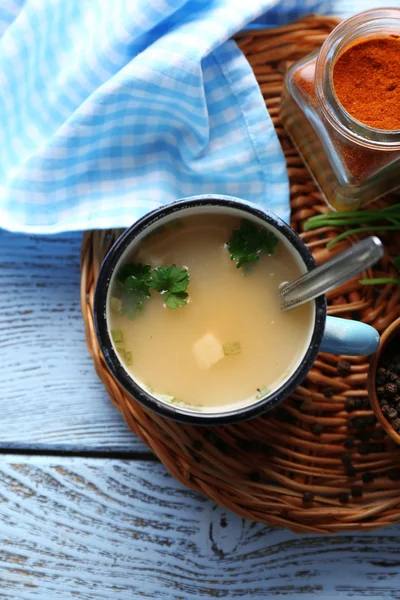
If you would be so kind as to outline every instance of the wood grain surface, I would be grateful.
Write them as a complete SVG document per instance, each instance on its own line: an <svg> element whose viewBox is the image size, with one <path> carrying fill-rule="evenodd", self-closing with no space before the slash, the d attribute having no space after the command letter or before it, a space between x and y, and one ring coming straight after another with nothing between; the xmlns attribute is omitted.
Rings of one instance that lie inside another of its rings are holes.
<svg viewBox="0 0 400 600"><path fill-rule="evenodd" d="M138 598L197 600L201 598L236 598L255 600L284 597L291 598L367 598L371 600L400 597L398 569L399 565L400 527L372 534L339 535L334 537L296 536L288 532L245 521L181 486L157 462L99 459L37 457L19 457L4 455L0 469L0 598L24 600L112 600L130 600Z"/></svg>
<svg viewBox="0 0 400 600"><path fill-rule="evenodd" d="M105 450L148 451L128 429L118 411L112 406L102 385L95 374L86 346L79 302L80 273L79 266L81 234L31 237L0 231L0 447L12 443L32 445L88 446Z"/></svg>

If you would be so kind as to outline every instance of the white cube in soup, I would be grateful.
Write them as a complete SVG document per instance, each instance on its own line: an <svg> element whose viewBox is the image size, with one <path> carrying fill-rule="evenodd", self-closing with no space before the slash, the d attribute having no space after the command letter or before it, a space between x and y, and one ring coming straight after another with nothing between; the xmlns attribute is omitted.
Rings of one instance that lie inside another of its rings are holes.
<svg viewBox="0 0 400 600"><path fill-rule="evenodd" d="M193 346L193 353L198 365L202 369L208 369L221 360L225 356L222 344L214 334L210 332L195 342Z"/></svg>

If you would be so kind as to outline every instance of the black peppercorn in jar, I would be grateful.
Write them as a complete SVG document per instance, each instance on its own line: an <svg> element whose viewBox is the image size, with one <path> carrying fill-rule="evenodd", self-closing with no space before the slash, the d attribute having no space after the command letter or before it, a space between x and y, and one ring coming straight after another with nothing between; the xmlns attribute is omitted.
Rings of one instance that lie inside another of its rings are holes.
<svg viewBox="0 0 400 600"><path fill-rule="evenodd" d="M327 38L320 51L315 52L295 63L288 71L285 78L281 109L282 120L289 134L330 206L337 210L353 210L400 186L400 130L399 126L400 78L400 9L370 9L354 16L338 25ZM371 99L374 89L372 76L383 86L383 92ZM345 69L349 69L347 81ZM393 63L391 56L397 57Z"/></svg>

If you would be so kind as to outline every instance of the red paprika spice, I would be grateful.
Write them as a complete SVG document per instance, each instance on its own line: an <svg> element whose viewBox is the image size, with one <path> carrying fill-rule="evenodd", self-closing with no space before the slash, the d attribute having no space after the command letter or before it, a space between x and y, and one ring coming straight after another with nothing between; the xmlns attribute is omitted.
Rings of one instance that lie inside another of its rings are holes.
<svg viewBox="0 0 400 600"><path fill-rule="evenodd" d="M327 38L320 50L301 59L291 66L285 77L281 108L281 117L285 127L330 206L338 210L349 210L356 209L400 186L400 9L373 9L354 16L338 25Z"/></svg>
<svg viewBox="0 0 400 600"><path fill-rule="evenodd" d="M334 90L339 101L351 116L364 124L377 129L388 130L400 130L400 43L398 34L385 37L371 38L360 41L350 46L341 53L334 64L333 71L333 78Z"/></svg>

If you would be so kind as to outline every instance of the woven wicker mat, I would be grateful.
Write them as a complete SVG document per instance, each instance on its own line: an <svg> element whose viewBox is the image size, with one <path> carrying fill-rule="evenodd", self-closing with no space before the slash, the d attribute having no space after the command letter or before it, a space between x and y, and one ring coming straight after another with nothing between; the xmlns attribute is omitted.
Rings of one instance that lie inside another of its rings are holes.
<svg viewBox="0 0 400 600"><path fill-rule="evenodd" d="M100 264L106 251L118 235L119 231L85 233L82 248L82 309L86 327L87 343L97 371L114 403L122 413L128 425L152 450L178 480L246 518L288 528L300 533L345 531L353 529L371 530L400 520L400 449L380 430L370 409L366 389L368 362L365 357L345 357L351 366L342 363L345 358L321 353L306 380L287 401L267 415L239 425L214 428L201 428L180 425L151 413L129 397L110 375L99 349L94 332L92 312L94 290ZM327 209L309 174L287 137L279 119L279 106L284 72L292 62L320 46L337 22L334 18L312 16L283 28L238 36L238 42L253 68L285 153L291 186L292 226L300 233L305 219ZM354 279L328 295L330 314L361 319L381 331L400 314L400 286L363 287ZM326 242L338 231L324 228L301 234L319 263L349 245L355 238L335 246L333 251L326 250ZM394 273L386 257L374 272L375 276Z"/></svg>

